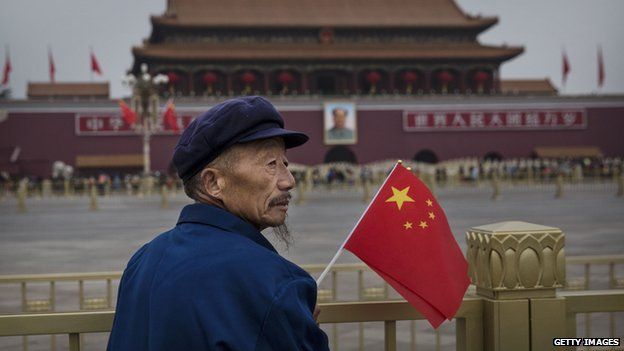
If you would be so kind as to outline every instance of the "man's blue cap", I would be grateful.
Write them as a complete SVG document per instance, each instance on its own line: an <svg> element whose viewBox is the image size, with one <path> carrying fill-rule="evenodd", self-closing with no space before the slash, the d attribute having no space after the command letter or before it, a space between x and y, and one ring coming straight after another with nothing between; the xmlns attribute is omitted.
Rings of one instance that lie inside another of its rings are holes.
<svg viewBox="0 0 624 351"><path fill-rule="evenodd" d="M234 144L275 137L281 137L284 141L286 148L298 147L308 141L309 137L303 133L284 129L284 123L281 116L270 102L264 98L257 96L251 96L227 100L215 106L192 121L180 137L173 156L173 162L180 178L184 181L188 180L200 171L224 151Z"/></svg>

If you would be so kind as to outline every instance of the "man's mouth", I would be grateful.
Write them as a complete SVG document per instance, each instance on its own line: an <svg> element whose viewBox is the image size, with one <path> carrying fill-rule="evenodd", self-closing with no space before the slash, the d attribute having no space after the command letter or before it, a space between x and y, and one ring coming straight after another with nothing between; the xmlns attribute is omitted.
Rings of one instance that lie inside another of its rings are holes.
<svg viewBox="0 0 624 351"><path fill-rule="evenodd" d="M275 199L271 200L270 204L270 207L280 207L284 209L287 209L290 201L291 195L289 194L287 195L281 196Z"/></svg>

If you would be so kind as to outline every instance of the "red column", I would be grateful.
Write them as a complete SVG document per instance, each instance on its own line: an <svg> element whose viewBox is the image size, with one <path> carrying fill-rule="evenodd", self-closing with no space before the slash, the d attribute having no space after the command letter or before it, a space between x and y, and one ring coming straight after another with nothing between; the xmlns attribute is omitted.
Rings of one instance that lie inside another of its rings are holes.
<svg viewBox="0 0 624 351"><path fill-rule="evenodd" d="M461 70L459 73L459 80L460 78L459 85L459 89L462 94L466 93L466 80L467 74L465 70Z"/></svg>
<svg viewBox="0 0 624 351"><path fill-rule="evenodd" d="M301 82L301 93L305 95L309 88L308 85L308 74L306 71L302 71L300 72Z"/></svg>
<svg viewBox="0 0 624 351"><path fill-rule="evenodd" d="M231 73L226 73L226 90L228 91L225 93L229 95L233 90L232 79L232 73L230 72Z"/></svg>
<svg viewBox="0 0 624 351"><path fill-rule="evenodd" d="M425 94L429 94L431 93L432 85L432 71L428 70L427 70L425 71L424 72L424 86Z"/></svg>
<svg viewBox="0 0 624 351"><path fill-rule="evenodd" d="M188 75L188 88L189 94L190 96L193 92L194 94L194 77L192 72L189 72Z"/></svg>
<svg viewBox="0 0 624 351"><path fill-rule="evenodd" d="M394 94L395 86L395 73L394 71L390 71L389 74L389 92L390 94Z"/></svg>
<svg viewBox="0 0 624 351"><path fill-rule="evenodd" d="M270 94L270 81L269 83L270 74L269 72L265 72L264 75L264 86L265 94L268 95Z"/></svg>
<svg viewBox="0 0 624 351"><path fill-rule="evenodd" d="M357 94L359 89L358 78L358 72L356 71L354 71L352 75L352 93Z"/></svg>

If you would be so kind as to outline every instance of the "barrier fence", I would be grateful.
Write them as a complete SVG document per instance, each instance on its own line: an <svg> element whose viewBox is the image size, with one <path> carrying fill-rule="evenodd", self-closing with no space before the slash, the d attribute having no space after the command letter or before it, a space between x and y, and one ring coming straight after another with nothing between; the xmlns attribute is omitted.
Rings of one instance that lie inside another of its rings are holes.
<svg viewBox="0 0 624 351"><path fill-rule="evenodd" d="M21 304L21 316L13 316L4 324L0 324L1 335L29 335L66 333L67 328L54 333L42 332L32 326L59 328L63 325L72 326L83 318L91 322L91 329L79 329L71 334L70 339L75 338L75 334L96 332L106 325L104 316L111 316L101 311L111 311L115 304L114 293L122 272L97 272L92 273L35 274L27 275L8 275L0 276L0 285L19 287ZM336 264L332 269L330 277L318 290L318 301L323 307L321 316L322 323L331 323L331 342L333 350L338 350L340 343L339 323L357 323L357 348L361 350L365 349L365 332L364 323L370 321L385 321L385 331L392 334L396 325L392 321L402 320L409 321L410 344L412 349L416 350L416 320L423 318L403 302L397 301L400 297L368 267L360 262L352 264ZM624 255L606 255L602 256L574 256L566 258L566 267L581 266L583 275L567 279L566 289L571 290L559 294L571 299L569 305L570 313L584 315L584 336L592 335L592 319L590 313L618 311L618 309L610 310L608 306L613 300L613 296L622 296L623 292L614 289L622 289L623 278L617 274L624 269ZM74 305L78 311L90 311L96 313L54 313L60 310L56 304L58 284L74 286L74 296L78 298ZM588 291L592 286L592 271L601 266L608 267L608 285L615 293ZM456 320L456 341L458 349L472 349L460 345L459 341L466 337L462 318L470 316L459 314ZM27 334L12 334L7 331L16 328L4 330L10 320L21 326L27 326ZM85 292L85 285L94 283L105 284L105 289L93 295ZM317 275L326 267L322 263L301 266L313 275ZM461 311L474 311L477 297L466 297ZM45 287L49 295L43 298L30 298L30 287L35 287L38 296ZM614 337L616 328L614 313L609 313L609 335ZM435 349L440 350L440 329L433 331ZM339 283L345 280L353 281L354 277L356 281L354 289L350 289L352 284ZM56 337L51 339L51 349L56 349ZM475 285L472 285L467 296L474 295ZM27 350L28 340L24 336L23 349ZM572 316L568 315L567 325L570 329ZM396 311L387 315L382 313L383 310ZM583 300L583 296L598 296L587 300ZM51 325L44 321L54 321ZM340 290L345 295L339 296ZM346 300L358 302L341 302ZM606 299L600 300L600 295ZM470 323L480 323L474 320Z"/></svg>

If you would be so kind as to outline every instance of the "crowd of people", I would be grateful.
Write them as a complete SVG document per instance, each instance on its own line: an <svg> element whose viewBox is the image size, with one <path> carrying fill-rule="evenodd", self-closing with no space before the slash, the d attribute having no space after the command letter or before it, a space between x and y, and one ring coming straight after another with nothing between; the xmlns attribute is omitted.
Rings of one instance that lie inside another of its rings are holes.
<svg viewBox="0 0 624 351"><path fill-rule="evenodd" d="M562 175L565 180L572 182L580 182L584 180L609 180L624 174L624 162L622 157L610 158L515 159L497 160L486 160L474 158L467 158L444 161L436 164L419 163L414 161L405 161L404 165L409 167L424 180L442 185L447 184L458 185L490 180L494 177L500 180L516 181L553 182L558 175ZM99 194L126 194L131 195L156 193L164 186L170 191L181 191L183 185L177 176L155 171L146 178L140 173L110 173L102 172L85 175L75 174L59 174L46 180L35 176L11 176L5 172L0 172L0 191L4 194L15 193L22 184L29 195L36 194L65 195L70 194L83 195L88 193L93 185ZM366 182L373 184L381 183L397 160L387 160L361 165L346 163L333 163L310 166L295 164L291 165L290 169L298 183L303 183L309 188L342 186L347 187L359 186Z"/></svg>

